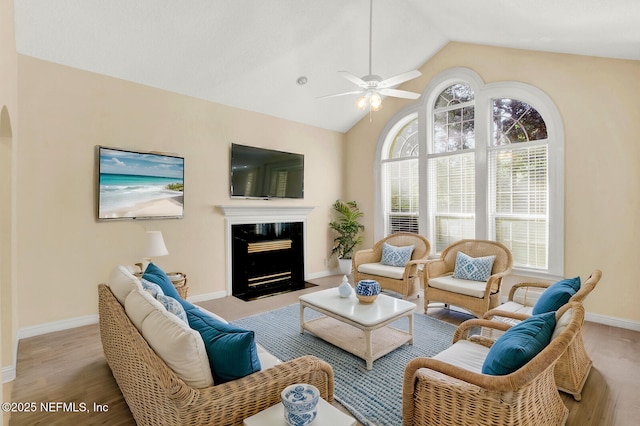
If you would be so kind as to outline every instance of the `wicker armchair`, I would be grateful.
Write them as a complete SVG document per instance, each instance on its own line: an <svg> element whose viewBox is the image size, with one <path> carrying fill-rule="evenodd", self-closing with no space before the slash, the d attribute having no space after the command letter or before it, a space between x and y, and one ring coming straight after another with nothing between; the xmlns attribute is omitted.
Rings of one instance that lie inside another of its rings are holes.
<svg viewBox="0 0 640 426"><path fill-rule="evenodd" d="M568 325L539 353L521 368L510 374L501 376L487 375L431 358L416 358L405 367L403 387L403 426L424 425L512 425L543 426L564 424L568 415L568 410L563 403L554 382L554 368L558 360L580 331L584 317L584 307L579 303L573 302L562 307L556 314L557 319L570 309ZM503 323L482 319L471 319L461 324L454 335L454 345L444 352L467 345L475 346L480 345L489 346L493 342L479 337L469 336L469 331L479 326L506 330L509 326Z"/></svg>
<svg viewBox="0 0 640 426"><path fill-rule="evenodd" d="M421 287L422 267L427 261L430 250L430 244L426 238L418 234L405 232L398 232L379 241L370 249L360 250L354 253L352 260L354 283L364 279L378 280L382 289L400 293L406 299L417 295ZM397 247L414 246L410 261L403 267L394 267L381 264L383 246L384 242Z"/></svg>
<svg viewBox="0 0 640 426"><path fill-rule="evenodd" d="M431 261L425 266L424 299L424 307L426 313L430 302L441 302L447 305L454 305L466 309L478 317L482 317L486 312L500 304L500 291L502 279L510 273L513 263L512 255L509 249L502 244L494 241L478 240L461 240L452 244L443 250L438 260ZM480 294L463 293L467 287L467 283L479 283L474 281L462 280L456 280L465 283L454 290L447 286L441 286L435 287L436 283L431 280L443 277L452 281L457 279L451 277L454 270L458 251L475 258L494 255L496 256L489 279L481 285L482 290Z"/></svg>
<svg viewBox="0 0 640 426"><path fill-rule="evenodd" d="M296 383L308 383L318 387L322 398L333 402L334 381L333 370L329 364L313 356L304 356L229 382L202 388L191 387L178 377L153 350L129 319L122 306L115 297L108 286L101 283L98 287L99 299L99 323L101 339L105 357L137 425L181 425L188 426L205 425L238 426L243 424L244 419L280 402L280 393L286 386Z"/></svg>
<svg viewBox="0 0 640 426"><path fill-rule="evenodd" d="M592 366L592 361L586 352L581 330L566 351L559 360L555 369L555 379L558 389L573 396L576 401L581 401L581 393ZM540 292L535 290L543 290L550 286L550 283L520 283L513 286L510 291L508 302L485 313L484 318L513 324L528 318ZM596 269L581 286L579 291L570 298L569 302L577 302L582 303L595 287L601 278L602 272Z"/></svg>

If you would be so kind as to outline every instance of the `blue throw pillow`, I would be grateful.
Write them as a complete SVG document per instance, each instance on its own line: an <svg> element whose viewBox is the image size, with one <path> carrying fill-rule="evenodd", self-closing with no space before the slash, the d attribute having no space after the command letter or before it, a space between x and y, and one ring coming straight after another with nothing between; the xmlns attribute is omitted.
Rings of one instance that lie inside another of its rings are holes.
<svg viewBox="0 0 640 426"><path fill-rule="evenodd" d="M167 311L174 314L183 321L188 324L188 321L185 309L177 300L171 297L162 294L158 294L155 298L164 306Z"/></svg>
<svg viewBox="0 0 640 426"><path fill-rule="evenodd" d="M482 367L482 373L492 375L507 375L519 369L532 359L549 344L556 324L555 311L532 316L512 327L496 340L489 350Z"/></svg>
<svg viewBox="0 0 640 426"><path fill-rule="evenodd" d="M159 285L156 284L141 277L140 281L143 288L145 290L148 292L155 298L160 294L160 295L164 295L164 293Z"/></svg>
<svg viewBox="0 0 640 426"><path fill-rule="evenodd" d="M580 277L576 277L569 279L564 279L553 284L546 289L539 297L532 310L532 315L548 312L555 311L568 302L571 297L579 290L581 284Z"/></svg>
<svg viewBox="0 0 640 426"><path fill-rule="evenodd" d="M496 257L495 255L475 258L469 256L462 252L457 252L456 261L454 269L453 277L461 279L477 281L484 281L486 282L491 275L492 268Z"/></svg>
<svg viewBox="0 0 640 426"><path fill-rule="evenodd" d="M156 284L160 287L164 295L174 298L181 304L186 311L195 307L196 306L181 298L175 287L164 271L152 263L149 263L141 278Z"/></svg>
<svg viewBox="0 0 640 426"><path fill-rule="evenodd" d="M409 246L405 246L397 247L383 242L381 264L391 266L404 267L411 258L412 253L414 249L413 245Z"/></svg>
<svg viewBox="0 0 640 426"><path fill-rule="evenodd" d="M254 332L242 329L233 325L217 320L198 308L187 310L187 315L190 327L199 332L203 339L208 356L211 370L216 384L222 383L246 376L260 370L261 366L256 346Z"/></svg>

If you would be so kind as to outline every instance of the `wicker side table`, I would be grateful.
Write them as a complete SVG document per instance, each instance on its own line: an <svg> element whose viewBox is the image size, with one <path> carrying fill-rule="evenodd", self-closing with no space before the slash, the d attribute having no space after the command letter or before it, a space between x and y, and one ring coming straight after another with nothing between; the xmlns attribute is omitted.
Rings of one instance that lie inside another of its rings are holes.
<svg viewBox="0 0 640 426"><path fill-rule="evenodd" d="M170 272L166 274L172 282L179 294L181 298L186 299L188 291L186 274L179 272Z"/></svg>

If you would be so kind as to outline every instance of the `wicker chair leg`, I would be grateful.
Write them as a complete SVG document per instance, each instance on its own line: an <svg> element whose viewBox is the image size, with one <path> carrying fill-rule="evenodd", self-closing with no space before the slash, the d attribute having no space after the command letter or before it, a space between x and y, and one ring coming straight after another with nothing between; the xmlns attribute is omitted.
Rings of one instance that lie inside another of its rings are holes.
<svg viewBox="0 0 640 426"><path fill-rule="evenodd" d="M586 352L583 341L581 331L576 336L565 352L560 358L555 366L554 375L557 386L559 390L572 395L576 401L581 401L581 392L588 377L592 365L592 361Z"/></svg>

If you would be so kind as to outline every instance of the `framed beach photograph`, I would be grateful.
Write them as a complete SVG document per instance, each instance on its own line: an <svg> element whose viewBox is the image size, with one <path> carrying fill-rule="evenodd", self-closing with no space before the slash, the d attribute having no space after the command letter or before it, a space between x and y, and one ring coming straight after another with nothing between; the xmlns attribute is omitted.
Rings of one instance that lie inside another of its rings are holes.
<svg viewBox="0 0 640 426"><path fill-rule="evenodd" d="M97 204L98 220L141 219L182 218L184 213L184 158L175 155L151 152L141 152L98 146L98 171L99 175Z"/></svg>

